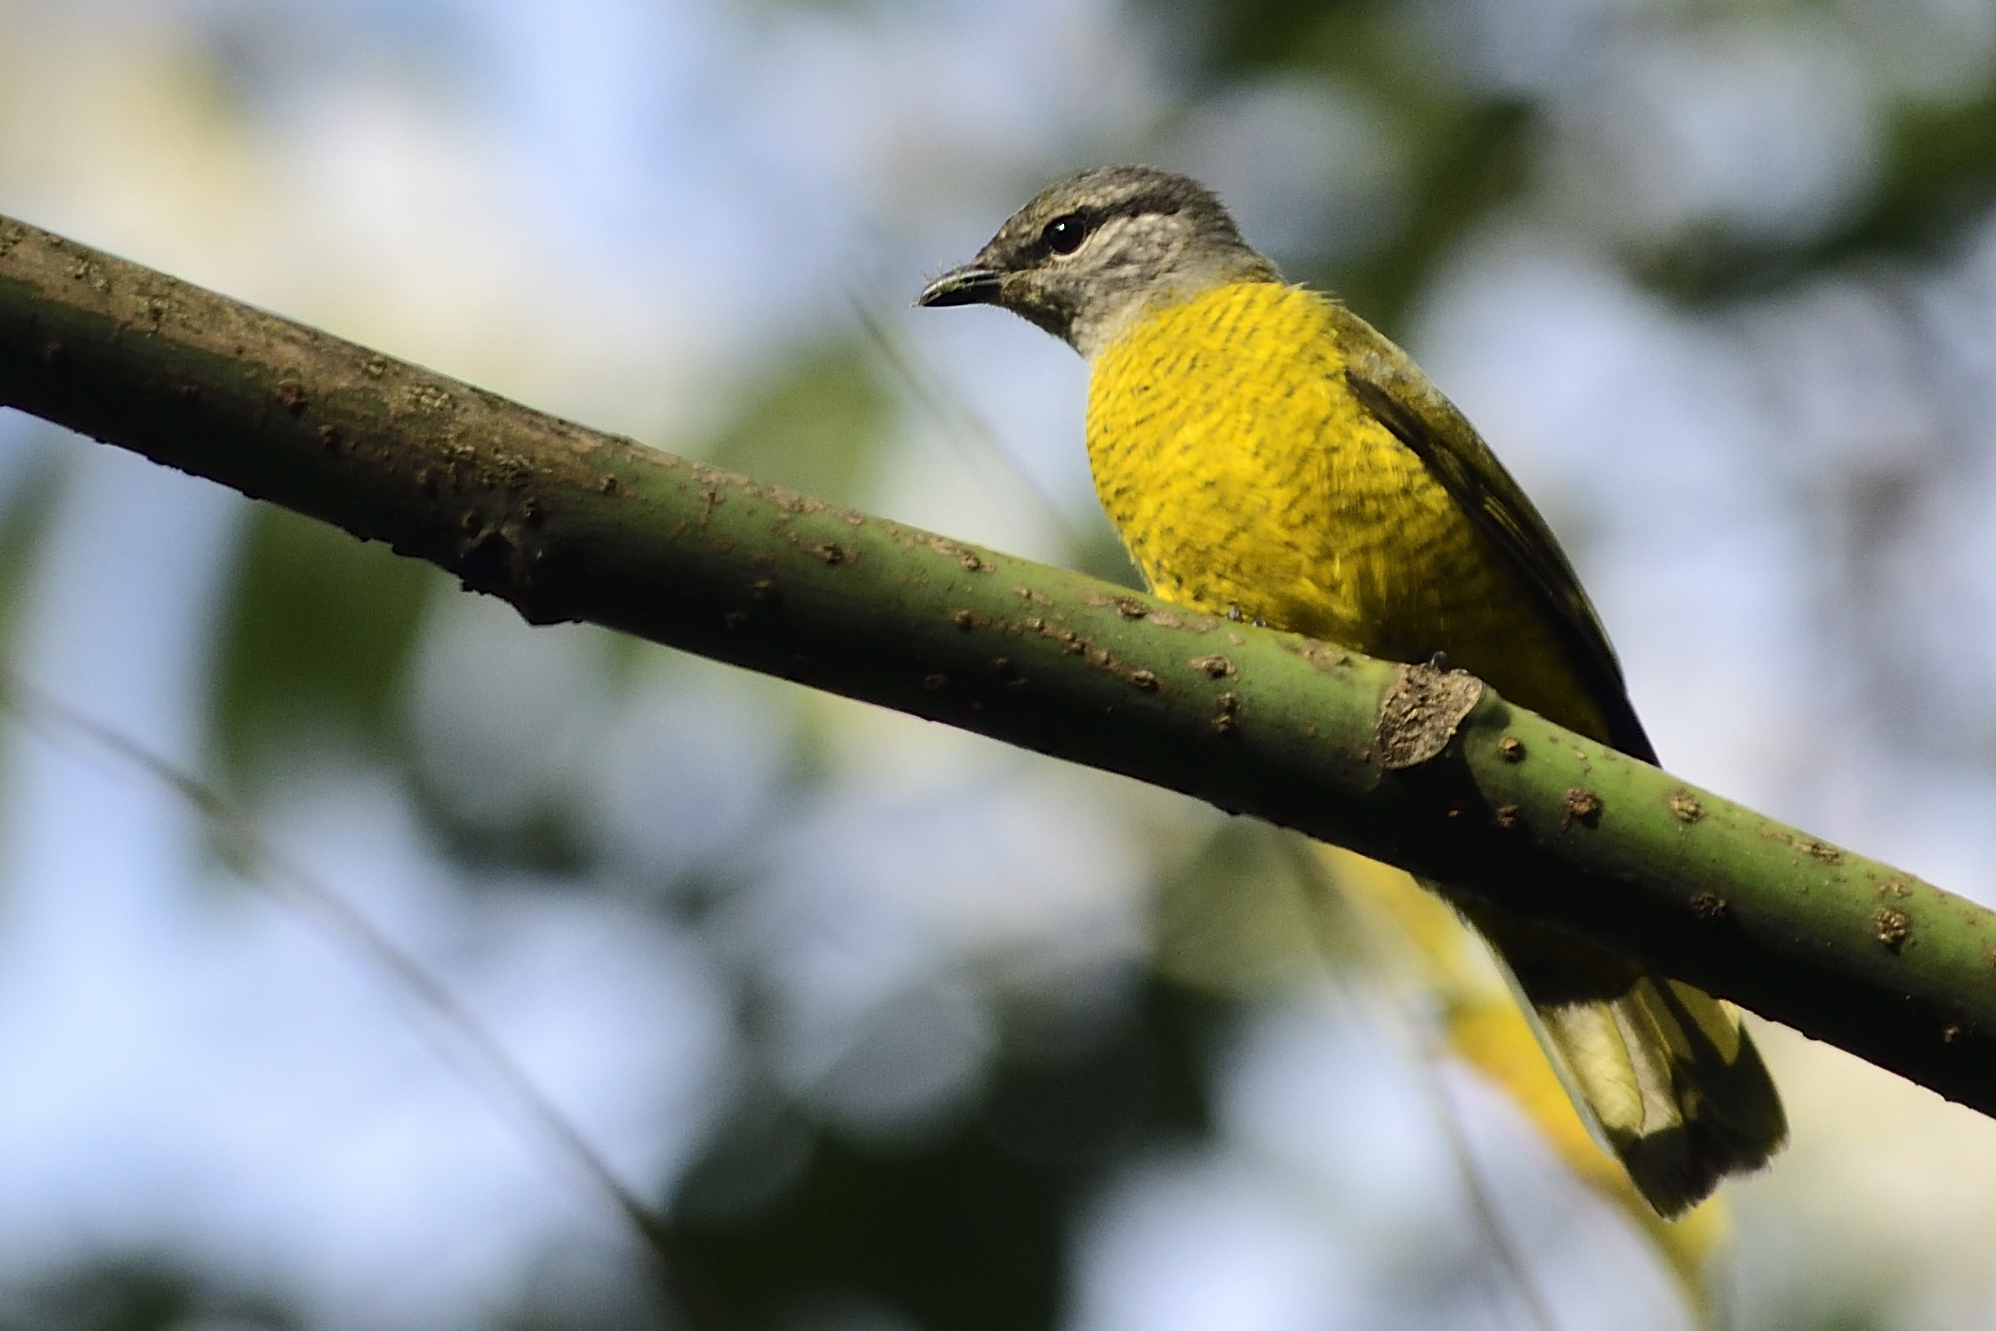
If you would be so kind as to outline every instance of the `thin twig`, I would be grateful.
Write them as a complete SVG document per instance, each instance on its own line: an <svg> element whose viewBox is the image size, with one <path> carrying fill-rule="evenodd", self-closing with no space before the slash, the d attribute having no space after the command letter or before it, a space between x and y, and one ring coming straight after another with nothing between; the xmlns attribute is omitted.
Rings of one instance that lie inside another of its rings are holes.
<svg viewBox="0 0 1996 1331"><path fill-rule="evenodd" d="M467 1080L509 1108L543 1144L548 1144L620 1217L660 1265L667 1283L700 1331L729 1331L729 1323L705 1296L698 1296L666 1217L639 1197L446 983L376 927L357 908L307 868L276 848L249 816L208 783L133 738L63 702L9 669L0 674L7 709L22 725L53 744L78 738L151 777L190 805L233 852L244 880L312 921L375 968L410 1004L428 1040Z"/></svg>
<svg viewBox="0 0 1996 1331"><path fill-rule="evenodd" d="M908 346L856 291L847 293L854 315L872 346L914 397L942 423L944 436L974 468L999 470L1021 490L1041 517L1051 525L1062 546L1057 562L1071 564L1085 547L1082 537L1046 489L984 419L971 409L916 350Z"/></svg>
<svg viewBox="0 0 1996 1331"><path fill-rule="evenodd" d="M1456 1102L1449 1096L1438 1075L1443 1052L1431 1029L1399 1001L1388 1005L1390 1020L1382 1023L1398 1043L1439 1128L1462 1185L1472 1217L1514 1285L1519 1300L1537 1331L1559 1331L1559 1324L1525 1256L1503 1218L1474 1157ZM1305 915L1311 921L1319 955L1328 974L1356 1008L1359 1000L1348 976L1330 961L1333 941L1323 933L1327 908L1336 908L1345 922L1361 933L1364 949L1374 955L1386 954L1377 923L1338 887L1313 849L1296 836L1280 833L1276 839L1306 892Z"/></svg>

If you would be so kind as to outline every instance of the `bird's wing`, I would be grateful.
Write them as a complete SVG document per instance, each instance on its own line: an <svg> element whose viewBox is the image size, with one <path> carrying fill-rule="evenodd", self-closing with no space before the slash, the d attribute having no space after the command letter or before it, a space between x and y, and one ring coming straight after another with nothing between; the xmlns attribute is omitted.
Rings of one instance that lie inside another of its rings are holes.
<svg viewBox="0 0 1996 1331"><path fill-rule="evenodd" d="M1339 330L1347 344L1345 374L1348 385L1363 407L1418 457L1515 571L1557 630L1566 656L1608 725L1607 743L1630 755L1654 764L1657 757L1628 699L1620 667L1593 606L1544 519L1464 417L1396 347L1348 312L1351 325Z"/></svg>

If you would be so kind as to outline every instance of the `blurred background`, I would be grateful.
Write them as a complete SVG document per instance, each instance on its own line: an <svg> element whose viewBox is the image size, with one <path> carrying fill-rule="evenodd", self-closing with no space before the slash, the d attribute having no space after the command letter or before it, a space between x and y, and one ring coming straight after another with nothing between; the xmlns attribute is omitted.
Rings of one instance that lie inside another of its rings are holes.
<svg viewBox="0 0 1996 1331"><path fill-rule="evenodd" d="M1128 579L1090 492L1080 438L1085 368L1069 350L997 311L910 311L911 296L1053 177L1105 161L1144 160L1202 175L1291 276L1329 287L1406 345L1489 438L1559 530L1622 653L1636 704L1673 771L1991 905L1996 896L1996 3L1984 0L509 0L0 0L0 211L598 427L967 539ZM1180 798L581 627L533 629L427 567L12 413L0 412L0 632L25 678L210 781L456 994L637 1194L671 1213L690 1267L733 1326L791 1331L1315 1331L1319 1328L1691 1327L1697 1317L1639 1230L1564 1173L1508 1104L1429 1050L1431 1016L1367 947L1315 944L1287 844ZM0 1329L683 1327L628 1229L543 1130L440 1054L377 958L270 895L168 784L70 733L0 732ZM1996 1301L1996 1125L1789 1031L1761 1026L1795 1131L1775 1170L1730 1188L1733 1236L1710 1271L1719 1326L1847 1329L1988 1327Z"/></svg>

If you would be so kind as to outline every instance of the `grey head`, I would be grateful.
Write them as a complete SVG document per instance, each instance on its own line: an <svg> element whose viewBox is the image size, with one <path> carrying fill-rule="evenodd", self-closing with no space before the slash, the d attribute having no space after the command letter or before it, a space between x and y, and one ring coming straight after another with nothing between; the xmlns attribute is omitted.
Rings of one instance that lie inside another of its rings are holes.
<svg viewBox="0 0 1996 1331"><path fill-rule="evenodd" d="M991 304L1013 311L1091 358L1145 311L1190 298L1214 286L1244 281L1281 281L1276 268L1246 244L1229 214L1211 191L1190 178L1143 166L1110 166L1080 172L1048 187L1007 220L971 262L944 274L926 287L915 303L924 306Z"/></svg>

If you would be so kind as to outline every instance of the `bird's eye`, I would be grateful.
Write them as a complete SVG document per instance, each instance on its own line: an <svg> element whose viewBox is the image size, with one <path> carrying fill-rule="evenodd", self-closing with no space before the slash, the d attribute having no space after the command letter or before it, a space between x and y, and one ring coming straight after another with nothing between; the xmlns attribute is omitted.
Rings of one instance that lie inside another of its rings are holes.
<svg viewBox="0 0 1996 1331"><path fill-rule="evenodd" d="M1078 215L1070 214L1055 219L1047 224L1042 231L1040 239L1049 251L1057 255L1066 255L1074 253L1087 237L1088 228Z"/></svg>

